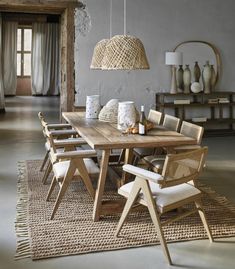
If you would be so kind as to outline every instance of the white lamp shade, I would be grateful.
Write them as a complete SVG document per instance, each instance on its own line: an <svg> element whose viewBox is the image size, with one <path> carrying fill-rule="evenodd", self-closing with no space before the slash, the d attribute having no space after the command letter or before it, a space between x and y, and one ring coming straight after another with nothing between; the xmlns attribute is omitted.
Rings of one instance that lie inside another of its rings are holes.
<svg viewBox="0 0 235 269"><path fill-rule="evenodd" d="M183 61L183 56L182 52L166 52L165 57L165 64L168 65L182 65Z"/></svg>

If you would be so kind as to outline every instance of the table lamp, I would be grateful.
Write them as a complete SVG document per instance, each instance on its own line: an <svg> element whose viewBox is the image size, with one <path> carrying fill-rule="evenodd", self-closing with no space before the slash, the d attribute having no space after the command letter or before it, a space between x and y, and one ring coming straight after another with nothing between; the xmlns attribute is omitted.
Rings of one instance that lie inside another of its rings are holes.
<svg viewBox="0 0 235 269"><path fill-rule="evenodd" d="M172 94L176 94L177 92L176 74L176 66L178 65L182 65L183 61L183 57L182 52L166 52L165 57L165 64L167 65L171 65L172 67L172 71L171 86L170 93Z"/></svg>

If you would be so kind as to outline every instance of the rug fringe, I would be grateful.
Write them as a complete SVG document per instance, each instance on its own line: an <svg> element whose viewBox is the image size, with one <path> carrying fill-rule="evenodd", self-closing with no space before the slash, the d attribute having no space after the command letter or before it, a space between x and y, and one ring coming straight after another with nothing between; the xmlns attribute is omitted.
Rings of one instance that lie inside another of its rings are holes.
<svg viewBox="0 0 235 269"><path fill-rule="evenodd" d="M31 253L31 249L29 233L28 220L28 188L25 170L26 170L26 162L22 161L18 163L18 185L17 189L18 199L16 209L15 230L17 238L17 245L16 249L15 260L17 260L27 258L31 258L32 254Z"/></svg>

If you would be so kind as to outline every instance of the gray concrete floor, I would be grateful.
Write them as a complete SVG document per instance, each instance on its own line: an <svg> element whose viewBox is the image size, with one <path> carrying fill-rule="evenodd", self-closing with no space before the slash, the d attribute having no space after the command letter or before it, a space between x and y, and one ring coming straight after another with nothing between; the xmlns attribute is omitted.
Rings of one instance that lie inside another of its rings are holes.
<svg viewBox="0 0 235 269"><path fill-rule="evenodd" d="M58 121L59 115L59 99L52 97L15 97L6 99L6 114L0 114L0 269L8 269L12 268L23 269L33 268L38 269L45 268L49 269L72 268L86 269L95 268L110 268L114 269L119 268L140 269L160 268L162 269L171 267L166 263L162 252L160 246L155 246L124 250L81 255L70 256L61 258L55 258L33 262L29 259L14 261L15 248L16 242L14 228L15 208L17 196L16 194L17 172L17 162L21 160L32 159L41 159L44 153L44 140L41 133L39 122L37 116L37 111L43 111L48 121L54 122ZM235 238L221 239L212 244L207 240L202 240L169 244L171 256L176 268L209 268L218 269L235 268ZM202 176L202 180L235 203L235 137L219 137L217 138L208 138L203 140L203 144L209 145L209 152L207 166Z"/></svg>

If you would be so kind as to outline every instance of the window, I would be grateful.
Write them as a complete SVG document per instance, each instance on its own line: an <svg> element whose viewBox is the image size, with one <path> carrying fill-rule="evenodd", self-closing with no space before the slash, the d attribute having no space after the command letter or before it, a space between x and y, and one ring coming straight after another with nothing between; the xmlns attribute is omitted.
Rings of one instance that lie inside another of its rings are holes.
<svg viewBox="0 0 235 269"><path fill-rule="evenodd" d="M31 76L31 56L32 36L32 29L27 27L19 27L17 33L17 76L20 77L26 77Z"/></svg>

